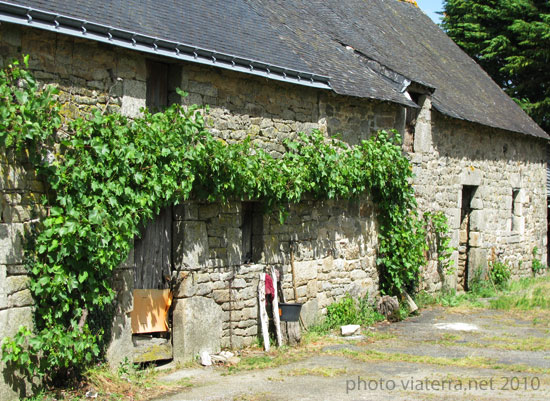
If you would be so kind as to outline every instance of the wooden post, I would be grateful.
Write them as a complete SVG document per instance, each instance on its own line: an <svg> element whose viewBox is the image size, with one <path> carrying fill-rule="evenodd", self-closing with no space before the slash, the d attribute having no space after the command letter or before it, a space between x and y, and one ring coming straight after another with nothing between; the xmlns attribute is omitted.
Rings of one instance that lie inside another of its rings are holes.
<svg viewBox="0 0 550 401"><path fill-rule="evenodd" d="M274 294L273 298L272 305L273 318L276 331L276 335L278 347L282 347L282 340L280 320L279 311L278 295L277 286L277 277L276 272L274 266L271 269L271 275L273 283L274 290Z"/></svg>
<svg viewBox="0 0 550 401"><path fill-rule="evenodd" d="M297 292L295 275L294 258L294 244L292 241L290 244L290 261L291 265L292 281L294 297L294 302L297 302L298 297L297 296Z"/></svg>
<svg viewBox="0 0 550 401"><path fill-rule="evenodd" d="M286 322L286 335L288 338L288 345L295 345L300 343L301 337L300 326L299 322ZM290 259L292 279L293 290L294 296L294 302L297 303L298 301L297 289L296 284L294 260L294 242L290 242ZM303 326L303 324L301 321L301 315L299 319Z"/></svg>
<svg viewBox="0 0 550 401"><path fill-rule="evenodd" d="M295 276L294 257L294 242L291 242L290 247L290 258L291 266L292 280L294 296L294 302L297 303L298 301L296 282ZM306 328L302 318L300 314L299 321L299 322L301 326L305 331Z"/></svg>
<svg viewBox="0 0 550 401"><path fill-rule="evenodd" d="M261 272L258 287L258 299L260 315L260 320L265 352L270 350L269 336L268 329L268 317L265 304L266 304L265 287L265 280L266 274Z"/></svg>

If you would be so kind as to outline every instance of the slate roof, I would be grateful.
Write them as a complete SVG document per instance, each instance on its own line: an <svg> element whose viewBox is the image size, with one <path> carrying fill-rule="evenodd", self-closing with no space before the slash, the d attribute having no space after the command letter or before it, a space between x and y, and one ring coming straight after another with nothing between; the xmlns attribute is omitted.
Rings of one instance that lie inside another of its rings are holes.
<svg viewBox="0 0 550 401"><path fill-rule="evenodd" d="M332 89L339 94L395 102L406 105L413 105L402 92L409 80L433 90L432 105L444 115L502 129L548 139L548 135L529 118L491 79L477 64L464 53L419 9L413 5L395 0L107 0L8 0L0 3L15 4L60 14L173 42L187 44L291 69L328 77Z"/></svg>

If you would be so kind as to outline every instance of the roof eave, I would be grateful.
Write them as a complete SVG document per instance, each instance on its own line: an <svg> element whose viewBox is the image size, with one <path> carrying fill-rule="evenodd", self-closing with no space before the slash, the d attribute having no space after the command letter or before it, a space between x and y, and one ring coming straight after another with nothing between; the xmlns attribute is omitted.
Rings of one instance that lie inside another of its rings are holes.
<svg viewBox="0 0 550 401"><path fill-rule="evenodd" d="M452 113L445 109L433 103L433 106L438 112L447 117L471 123L478 124L491 128L506 131L517 134L517 133L530 136L530 137L539 139L547 141L550 141L550 135L537 125L538 130L521 129L523 130L507 128L485 122L480 122L473 119L464 117L456 113Z"/></svg>
<svg viewBox="0 0 550 401"><path fill-rule="evenodd" d="M179 43L134 32L124 30L68 16L0 1L0 21L49 31L87 39L137 51L163 56L183 61L206 65L263 77L274 80L320 89L332 89L329 77L305 71L300 71L266 63L259 61L216 51L183 43Z"/></svg>

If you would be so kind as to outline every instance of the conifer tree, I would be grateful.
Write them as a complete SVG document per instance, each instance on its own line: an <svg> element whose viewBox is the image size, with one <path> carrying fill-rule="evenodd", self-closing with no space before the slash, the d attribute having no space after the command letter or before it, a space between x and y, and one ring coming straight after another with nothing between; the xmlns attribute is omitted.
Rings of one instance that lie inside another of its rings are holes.
<svg viewBox="0 0 550 401"><path fill-rule="evenodd" d="M550 133L550 0L445 0L444 5L444 16L442 22L442 28L462 49L478 62L500 87L506 91L545 131Z"/></svg>

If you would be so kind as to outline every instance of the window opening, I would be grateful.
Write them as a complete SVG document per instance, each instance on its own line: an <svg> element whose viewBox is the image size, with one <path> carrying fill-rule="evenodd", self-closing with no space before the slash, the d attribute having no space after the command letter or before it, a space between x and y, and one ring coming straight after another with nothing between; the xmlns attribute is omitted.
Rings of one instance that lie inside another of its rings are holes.
<svg viewBox="0 0 550 401"><path fill-rule="evenodd" d="M469 264L470 238L470 217L472 209L471 205L477 186L464 185L462 191L461 223L460 225L459 240L458 280L458 290L468 291L469 272L470 268Z"/></svg>
<svg viewBox="0 0 550 401"><path fill-rule="evenodd" d="M242 223L241 227L242 237L242 264L257 263L260 259L263 246L263 214L261 211L261 204L257 202L242 202Z"/></svg>
<svg viewBox="0 0 550 401"><path fill-rule="evenodd" d="M516 221L516 217L520 217L518 213L519 209L517 202L518 202L518 197L520 190L520 189L516 188L512 189L512 195L511 216L511 230L514 231L518 230L518 225Z"/></svg>
<svg viewBox="0 0 550 401"><path fill-rule="evenodd" d="M168 106L168 64L147 60L147 75L146 98L146 107L152 112L157 112L162 110Z"/></svg>
<svg viewBox="0 0 550 401"><path fill-rule="evenodd" d="M405 107L405 129L403 141L403 150L407 152L414 152L414 137L416 124L420 109L415 108L411 107ZM409 90L407 93L408 97L416 104L422 107L423 99L421 93Z"/></svg>

